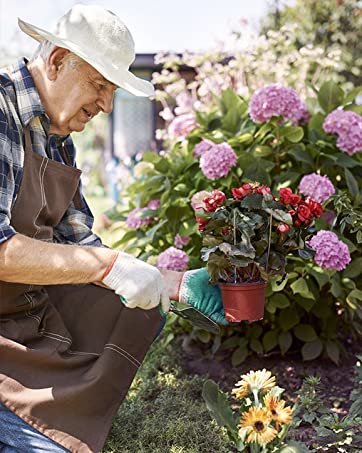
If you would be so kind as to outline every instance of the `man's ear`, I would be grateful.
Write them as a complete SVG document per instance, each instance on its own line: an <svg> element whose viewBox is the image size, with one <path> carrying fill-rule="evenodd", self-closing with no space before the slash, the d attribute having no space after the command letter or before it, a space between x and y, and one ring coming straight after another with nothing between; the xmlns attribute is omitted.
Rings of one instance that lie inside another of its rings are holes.
<svg viewBox="0 0 362 453"><path fill-rule="evenodd" d="M55 81L58 76L59 71L63 63L66 56L70 51L67 49L60 47L55 47L50 54L47 59L45 63L46 73L49 80Z"/></svg>

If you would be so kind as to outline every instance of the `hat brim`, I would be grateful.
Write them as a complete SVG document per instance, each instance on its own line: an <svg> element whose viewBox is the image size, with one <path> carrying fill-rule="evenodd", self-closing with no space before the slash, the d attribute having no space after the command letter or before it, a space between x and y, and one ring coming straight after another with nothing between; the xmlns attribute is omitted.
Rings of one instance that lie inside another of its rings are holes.
<svg viewBox="0 0 362 453"><path fill-rule="evenodd" d="M155 91L154 86L148 81L138 78L132 73L130 71L118 68L116 62L110 62L106 67L104 64L104 54L97 59L97 55L91 54L87 54L75 43L69 40L60 38L52 33L24 21L18 18L18 24L21 30L28 35L39 42L47 40L59 47L66 48L83 59L103 75L108 80L123 89L136 96L144 96L149 97L154 95Z"/></svg>

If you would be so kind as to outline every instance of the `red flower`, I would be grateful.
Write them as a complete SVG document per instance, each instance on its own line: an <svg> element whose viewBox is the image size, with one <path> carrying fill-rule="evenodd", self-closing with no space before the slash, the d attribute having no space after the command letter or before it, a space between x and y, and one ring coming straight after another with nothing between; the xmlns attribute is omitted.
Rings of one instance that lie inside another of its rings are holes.
<svg viewBox="0 0 362 453"><path fill-rule="evenodd" d="M252 193L252 187L250 184L246 183L239 188L235 188L231 189L233 196L236 199L241 199L248 195Z"/></svg>
<svg viewBox="0 0 362 453"><path fill-rule="evenodd" d="M314 217L312 212L309 206L303 201L298 205L297 212L297 216L300 221L306 223L307 225L310 224Z"/></svg>
<svg viewBox="0 0 362 453"><path fill-rule="evenodd" d="M287 224L279 224L277 228L277 232L278 231L281 233L288 233L290 229L290 226Z"/></svg>
<svg viewBox="0 0 362 453"><path fill-rule="evenodd" d="M256 193L260 194L264 196L271 193L271 189L267 186L265 185L263 185L257 188L256 189Z"/></svg>
<svg viewBox="0 0 362 453"><path fill-rule="evenodd" d="M206 225L208 223L208 219L204 219L197 217L196 218L196 222L200 225Z"/></svg>
<svg viewBox="0 0 362 453"><path fill-rule="evenodd" d="M323 211L323 208L321 204L308 197L305 201L306 204L308 205L312 212L315 217L320 217Z"/></svg>
<svg viewBox="0 0 362 453"><path fill-rule="evenodd" d="M289 205L296 206L301 202L301 197L298 195L293 193L291 189L289 188L283 188L279 190L280 196L280 202L285 205Z"/></svg>
<svg viewBox="0 0 362 453"><path fill-rule="evenodd" d="M203 203L205 204L205 210L209 212L212 212L222 205L226 198L225 194L221 191L217 190L214 190L211 195L210 197L207 197L203 199Z"/></svg>

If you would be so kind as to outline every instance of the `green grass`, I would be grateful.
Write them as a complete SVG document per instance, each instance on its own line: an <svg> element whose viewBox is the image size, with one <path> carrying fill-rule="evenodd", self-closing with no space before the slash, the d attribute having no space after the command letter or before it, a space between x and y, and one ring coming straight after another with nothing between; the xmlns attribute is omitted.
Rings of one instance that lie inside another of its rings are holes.
<svg viewBox="0 0 362 453"><path fill-rule="evenodd" d="M211 419L201 394L203 383L207 376L181 376L180 359L177 345L166 345L162 339L156 341L151 348L143 364L138 371L126 399L121 406L115 419L103 453L229 453L231 448L226 433L218 427L215 421Z"/></svg>

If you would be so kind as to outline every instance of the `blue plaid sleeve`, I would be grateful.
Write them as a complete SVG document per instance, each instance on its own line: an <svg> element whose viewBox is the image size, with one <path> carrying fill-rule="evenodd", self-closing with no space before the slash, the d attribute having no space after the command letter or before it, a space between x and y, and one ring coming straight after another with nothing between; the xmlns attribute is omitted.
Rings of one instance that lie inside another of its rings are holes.
<svg viewBox="0 0 362 453"><path fill-rule="evenodd" d="M93 215L87 203L81 190L81 194L82 204L83 206L81 210L76 208L73 202L71 203L61 221L54 229L54 238L57 242L80 245L84 246L105 247L102 243L101 238L92 231L94 220Z"/></svg>
<svg viewBox="0 0 362 453"><path fill-rule="evenodd" d="M10 225L11 215L11 209L15 185L14 177L13 162L10 130L7 117L4 112L0 108L0 244L4 242L16 234L15 229Z"/></svg>

